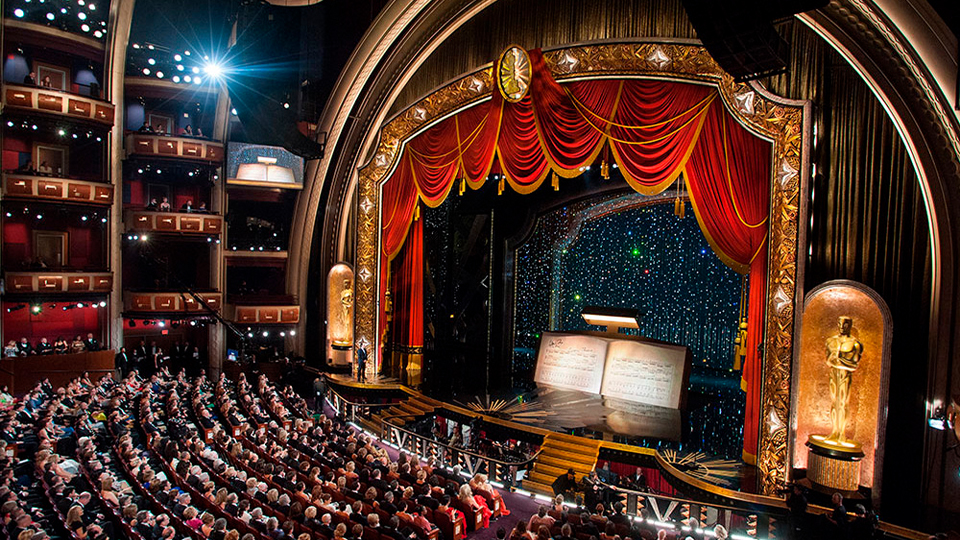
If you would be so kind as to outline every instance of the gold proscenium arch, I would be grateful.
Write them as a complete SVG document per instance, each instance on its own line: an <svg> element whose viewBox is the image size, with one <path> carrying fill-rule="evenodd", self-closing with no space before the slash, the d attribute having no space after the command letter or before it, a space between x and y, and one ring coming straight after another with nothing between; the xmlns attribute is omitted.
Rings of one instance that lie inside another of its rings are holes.
<svg viewBox="0 0 960 540"><path fill-rule="evenodd" d="M594 78L654 78L716 86L727 110L748 130L773 142L773 156L769 215L768 282L762 378L759 445L757 459L764 493L771 493L786 481L791 368L794 343L795 308L802 300L802 261L799 247L805 242L805 195L809 178L810 102L784 99L766 92L757 84L736 83L716 64L703 47L685 44L648 42L644 43L610 43L567 47L543 51L545 62L557 81ZM358 171L358 226L356 302L356 342L371 345L379 351L378 320L381 187L395 167L404 143L450 114L490 98L497 89L492 67L488 65L437 90L394 117L381 131L379 145L372 160Z"/></svg>

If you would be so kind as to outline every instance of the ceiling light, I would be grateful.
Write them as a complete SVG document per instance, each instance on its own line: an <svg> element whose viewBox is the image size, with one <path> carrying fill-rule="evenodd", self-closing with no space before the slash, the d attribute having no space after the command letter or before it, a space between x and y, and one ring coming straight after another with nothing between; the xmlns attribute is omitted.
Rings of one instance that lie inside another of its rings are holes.
<svg viewBox="0 0 960 540"><path fill-rule="evenodd" d="M149 70L151 69L145 68L144 67L142 71L144 75L150 75L151 71Z"/></svg>
<svg viewBox="0 0 960 540"><path fill-rule="evenodd" d="M153 58L149 58L147 62L148 62L149 65L155 65L156 63L155 59Z"/></svg>
<svg viewBox="0 0 960 540"><path fill-rule="evenodd" d="M14 10L14 15L18 18L22 18L25 16L25 12L22 9L18 8Z"/></svg>
<svg viewBox="0 0 960 540"><path fill-rule="evenodd" d="M52 21L55 19L55 15L53 13L49 12L46 14L46 18L51 21Z"/></svg>

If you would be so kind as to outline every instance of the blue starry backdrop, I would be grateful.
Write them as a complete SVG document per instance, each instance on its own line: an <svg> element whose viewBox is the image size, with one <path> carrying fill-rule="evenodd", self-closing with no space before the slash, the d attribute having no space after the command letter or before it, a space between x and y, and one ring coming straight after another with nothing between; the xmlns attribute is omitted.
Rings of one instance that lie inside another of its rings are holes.
<svg viewBox="0 0 960 540"><path fill-rule="evenodd" d="M699 450L729 458L740 458L744 397L739 387L740 372L733 370L733 341L736 335L743 278L720 261L704 237L688 201L683 219L674 214L673 200L636 206L643 196L632 194L604 202L566 207L541 216L531 237L516 250L514 382L519 386L532 383L536 350L541 331L602 330L585 323L580 315L582 307L592 305L631 308L643 311L639 335L685 345L691 349L693 365L682 443L665 443L681 450ZM660 441L627 441L636 444L664 446Z"/></svg>

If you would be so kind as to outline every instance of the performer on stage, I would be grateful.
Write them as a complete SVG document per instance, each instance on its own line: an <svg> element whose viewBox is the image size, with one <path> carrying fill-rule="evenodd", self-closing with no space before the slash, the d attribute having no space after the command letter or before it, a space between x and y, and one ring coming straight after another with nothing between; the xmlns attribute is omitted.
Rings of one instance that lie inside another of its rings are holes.
<svg viewBox="0 0 960 540"><path fill-rule="evenodd" d="M365 369L366 371L366 363L368 355L364 346L358 347L356 352L357 366L357 382L365 382L366 378Z"/></svg>

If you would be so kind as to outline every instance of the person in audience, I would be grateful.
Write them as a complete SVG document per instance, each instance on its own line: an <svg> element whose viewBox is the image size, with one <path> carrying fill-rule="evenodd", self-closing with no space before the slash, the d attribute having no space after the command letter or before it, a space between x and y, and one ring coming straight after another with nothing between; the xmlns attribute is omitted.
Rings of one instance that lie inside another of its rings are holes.
<svg viewBox="0 0 960 540"><path fill-rule="evenodd" d="M510 540L535 540L534 536L529 533L527 529L527 523L523 520L519 520L510 534Z"/></svg>
<svg viewBox="0 0 960 540"><path fill-rule="evenodd" d="M188 199L185 203L183 203L180 210L183 212L193 212L194 208L192 199Z"/></svg>
<svg viewBox="0 0 960 540"><path fill-rule="evenodd" d="M88 333L86 339L84 343L86 350L92 352L101 350L101 346L99 341L95 338L93 333Z"/></svg>
<svg viewBox="0 0 960 540"><path fill-rule="evenodd" d="M138 130L139 133L153 133L153 130L148 121L145 120L142 125Z"/></svg>
<svg viewBox="0 0 960 540"><path fill-rule="evenodd" d="M154 133L155 133L159 135L166 135L166 130L163 124L161 123L157 123L154 129Z"/></svg>
<svg viewBox="0 0 960 540"><path fill-rule="evenodd" d="M41 86L45 88L53 88L53 85L50 77L48 76L44 76L41 82Z"/></svg>
<svg viewBox="0 0 960 540"><path fill-rule="evenodd" d="M18 354L21 356L28 356L34 354L34 350L32 346L25 337L22 337L17 344Z"/></svg>
<svg viewBox="0 0 960 540"><path fill-rule="evenodd" d="M146 210L153 211L158 211L159 209L159 204L156 198L151 198L150 202L145 206Z"/></svg>
<svg viewBox="0 0 960 540"><path fill-rule="evenodd" d="M202 201L201 201L197 209L197 212L202 213L208 213L209 211L207 207L206 202Z"/></svg>
<svg viewBox="0 0 960 540"><path fill-rule="evenodd" d="M33 86L37 86L36 71L30 71L28 75L24 77L23 83L24 85Z"/></svg>
<svg viewBox="0 0 960 540"><path fill-rule="evenodd" d="M162 197L162 200L159 205L159 211L166 212L172 211L172 207L170 202L169 201L168 197Z"/></svg>
<svg viewBox="0 0 960 540"><path fill-rule="evenodd" d="M79 333L75 338L71 344L70 351L72 353L81 353L86 350L86 346Z"/></svg>
<svg viewBox="0 0 960 540"><path fill-rule="evenodd" d="M3 352L3 356L7 358L19 357L19 349L17 346L17 342L13 340L9 340L4 348Z"/></svg>
<svg viewBox="0 0 960 540"><path fill-rule="evenodd" d="M529 525L531 529L535 529L539 531L539 526L545 526L549 529L553 526L556 520L547 514L547 506L541 505L538 509L537 513L532 516L529 521Z"/></svg>
<svg viewBox="0 0 960 540"><path fill-rule="evenodd" d="M42 337L36 348L36 354L45 355L53 354L53 347L48 341L46 337Z"/></svg>
<svg viewBox="0 0 960 540"><path fill-rule="evenodd" d="M58 336L53 344L54 354L67 354L69 346L66 340L62 336Z"/></svg>

